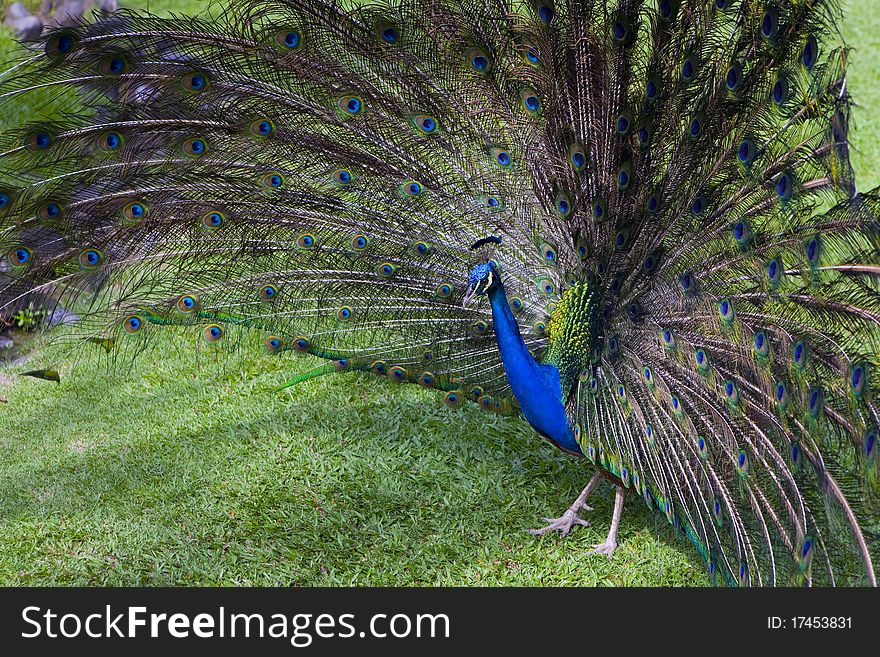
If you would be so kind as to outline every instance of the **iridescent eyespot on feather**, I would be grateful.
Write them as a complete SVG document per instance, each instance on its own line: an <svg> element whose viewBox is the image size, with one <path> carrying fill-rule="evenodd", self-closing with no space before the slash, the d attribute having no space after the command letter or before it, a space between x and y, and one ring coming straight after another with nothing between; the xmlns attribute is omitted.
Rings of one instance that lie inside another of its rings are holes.
<svg viewBox="0 0 880 657"><path fill-rule="evenodd" d="M436 287L435 292L435 297L439 299L448 299L452 295L454 287L448 283L442 283Z"/></svg>
<svg viewBox="0 0 880 657"><path fill-rule="evenodd" d="M778 106L784 105L787 101L789 97L789 83L786 77L782 76L775 80L771 93L771 97L774 103Z"/></svg>
<svg viewBox="0 0 880 657"><path fill-rule="evenodd" d="M777 35L779 30L779 10L773 5L767 7L767 8L763 14L761 22L761 34L765 39L770 40L774 39Z"/></svg>
<svg viewBox="0 0 880 657"><path fill-rule="evenodd" d="M690 210L692 215L696 217L702 216L706 209L707 205L705 198L701 196L697 196L694 200L691 206Z"/></svg>
<svg viewBox="0 0 880 657"><path fill-rule="evenodd" d="M148 207L143 203L139 201L132 201L123 206L121 212L123 220L127 222L141 222L148 216Z"/></svg>
<svg viewBox="0 0 880 657"><path fill-rule="evenodd" d="M477 400L477 401L480 406L483 410L494 410L495 406L494 400L492 396L488 395L484 395Z"/></svg>
<svg viewBox="0 0 880 657"><path fill-rule="evenodd" d="M307 233L300 236L297 241L297 244L300 248L308 250L314 249L317 245L317 240L314 235Z"/></svg>
<svg viewBox="0 0 880 657"><path fill-rule="evenodd" d="M605 199L600 197L594 200L592 209L593 221L598 222L603 221L607 215L607 205Z"/></svg>
<svg viewBox="0 0 880 657"><path fill-rule="evenodd" d="M802 370L806 365L808 357L808 348L805 342L802 340L795 343L792 353L795 365L798 370Z"/></svg>
<svg viewBox="0 0 880 657"><path fill-rule="evenodd" d="M655 272L660 265L660 255L656 253L649 253L642 262L642 273L649 276Z"/></svg>
<svg viewBox="0 0 880 657"><path fill-rule="evenodd" d="M496 196L483 195L478 200L480 205L484 208L490 211L499 211L504 209L504 203Z"/></svg>
<svg viewBox="0 0 880 657"><path fill-rule="evenodd" d="M369 245L369 239L366 235L360 234L354 237L351 242L352 248L356 250L363 250Z"/></svg>
<svg viewBox="0 0 880 657"><path fill-rule="evenodd" d="M859 363L851 367L849 375L849 383L852 394L858 399L862 398L867 387L868 373L868 365L864 363Z"/></svg>
<svg viewBox="0 0 880 657"><path fill-rule="evenodd" d="M261 287L259 291L260 296L263 300L268 301L272 301L277 298L278 292L278 288L270 284L268 284Z"/></svg>
<svg viewBox="0 0 880 657"><path fill-rule="evenodd" d="M627 44L631 41L633 34L633 28L632 23L626 15L621 12L612 15L611 20L611 38L617 43L622 45Z"/></svg>
<svg viewBox="0 0 880 657"><path fill-rule="evenodd" d="M468 391L468 395L470 399L476 401L483 395L484 391L482 387L478 386L474 386Z"/></svg>
<svg viewBox="0 0 880 657"><path fill-rule="evenodd" d="M68 30L63 30L52 35L46 40L45 52L48 57L52 59L61 59L70 53L77 45L79 38L76 33Z"/></svg>
<svg viewBox="0 0 880 657"><path fill-rule="evenodd" d="M179 297L176 303L176 306L179 311L186 313L192 312L198 308L198 299L195 295L187 294Z"/></svg>
<svg viewBox="0 0 880 657"><path fill-rule="evenodd" d="M371 363L369 368L372 373L378 376L383 376L387 375L387 364L383 360L378 360Z"/></svg>
<svg viewBox="0 0 880 657"><path fill-rule="evenodd" d="M583 238L579 238L575 245L575 249L579 257L583 260L589 257L590 251L589 246L587 242Z"/></svg>
<svg viewBox="0 0 880 657"><path fill-rule="evenodd" d="M337 106L344 115L356 115L360 113L364 110L364 102L360 97L352 95L344 95L337 102Z"/></svg>
<svg viewBox="0 0 880 657"><path fill-rule="evenodd" d="M268 138L275 133L275 125L269 118L261 118L252 122L249 127L249 131L252 136L262 139Z"/></svg>
<svg viewBox="0 0 880 657"><path fill-rule="evenodd" d="M690 293L694 291L695 287L695 280L694 276L690 273L686 273L679 277L679 282L683 292Z"/></svg>
<svg viewBox="0 0 880 657"><path fill-rule="evenodd" d="M639 145L641 149L647 149L650 145L652 134L652 129L649 123L643 123L636 128L636 134Z"/></svg>
<svg viewBox="0 0 880 657"><path fill-rule="evenodd" d="M277 172L270 172L262 176L261 181L262 185L267 188L276 189L282 187L285 181L284 176Z"/></svg>
<svg viewBox="0 0 880 657"><path fill-rule="evenodd" d="M630 162L624 162L617 171L617 185L619 190L623 191L629 188L632 175L632 168Z"/></svg>
<svg viewBox="0 0 880 657"><path fill-rule="evenodd" d="M302 352L306 352L311 346L309 339L303 336L297 336L293 341L292 345L295 350Z"/></svg>
<svg viewBox="0 0 880 657"><path fill-rule="evenodd" d="M729 404L737 404L739 400L738 388L734 382L729 380L724 382L723 388L724 394Z"/></svg>
<svg viewBox="0 0 880 657"><path fill-rule="evenodd" d="M554 283L550 279L545 278L538 280L538 287L545 295L550 296L554 295L556 290Z"/></svg>
<svg viewBox="0 0 880 657"><path fill-rule="evenodd" d="M704 349L700 348L695 350L694 355L694 359L696 363L698 369L703 372L707 371L709 366L709 358L707 354Z"/></svg>
<svg viewBox="0 0 880 657"><path fill-rule="evenodd" d="M99 251L95 249L86 249L80 253L78 258L80 266L84 269L89 270L96 269L102 265L104 260L103 254Z"/></svg>
<svg viewBox="0 0 880 657"><path fill-rule="evenodd" d="M770 345L770 339L764 331L759 331L755 333L753 341L753 346L756 356L763 359L769 355Z"/></svg>
<svg viewBox="0 0 880 657"><path fill-rule="evenodd" d="M703 436L697 436L696 442L699 456L702 460L707 460L709 454L708 445L706 441Z"/></svg>
<svg viewBox="0 0 880 657"><path fill-rule="evenodd" d="M644 383L649 386L653 386L654 384L653 374L651 368L646 365L643 369L642 374Z"/></svg>
<svg viewBox="0 0 880 657"><path fill-rule="evenodd" d="M374 30L376 37L380 42L392 45L397 44L401 38L400 30L397 26L388 21L380 21L376 23Z"/></svg>
<svg viewBox="0 0 880 657"><path fill-rule="evenodd" d="M781 281L784 271L783 265L780 258L776 257L768 262L766 266L766 275L771 286L777 286Z"/></svg>
<svg viewBox="0 0 880 657"><path fill-rule="evenodd" d="M660 0L658 9L661 21L665 23L671 21L675 16L679 7L680 0Z"/></svg>
<svg viewBox="0 0 880 657"><path fill-rule="evenodd" d="M530 65L538 69L541 65L540 53L538 49L534 44L527 42L523 42L520 47L520 51L523 57L528 63Z"/></svg>
<svg viewBox="0 0 880 657"><path fill-rule="evenodd" d="M662 329L660 332L660 337L663 344L667 349L672 349L676 346L676 342L674 334L670 329Z"/></svg>
<svg viewBox="0 0 880 657"><path fill-rule="evenodd" d="M212 324L205 328L203 332L204 340L209 343L216 343L223 337L224 331L222 327L216 324Z"/></svg>
<svg viewBox="0 0 880 657"><path fill-rule="evenodd" d="M607 341L607 352L609 357L613 359L619 355L620 351L620 345L619 336L615 334L609 337Z"/></svg>
<svg viewBox="0 0 880 657"><path fill-rule="evenodd" d="M205 91L211 86L210 78L207 73L200 71L195 71L183 75L180 79L180 84L184 91L195 93L200 93Z"/></svg>
<svg viewBox="0 0 880 657"><path fill-rule="evenodd" d="M394 366L390 368L389 367L387 375L391 380L397 382L401 382L406 380L408 376L408 371L400 366Z"/></svg>
<svg viewBox="0 0 880 657"><path fill-rule="evenodd" d="M579 282L578 275L573 272L568 272L565 276L565 281L569 287L574 287Z"/></svg>
<svg viewBox="0 0 880 657"><path fill-rule="evenodd" d="M825 399L824 389L818 388L813 388L808 391L808 412L813 419L817 419L824 409Z"/></svg>
<svg viewBox="0 0 880 657"><path fill-rule="evenodd" d="M518 312L524 309L525 305L522 299L518 297L511 297L509 301L509 305L514 312Z"/></svg>
<svg viewBox="0 0 880 657"><path fill-rule="evenodd" d="M444 402L449 408L456 409L460 407L463 402L463 398L459 393L455 391L451 391L446 394L444 398Z"/></svg>
<svg viewBox="0 0 880 657"><path fill-rule="evenodd" d="M734 0L715 0L715 5L716 9L722 11L730 8Z"/></svg>
<svg viewBox="0 0 880 657"><path fill-rule="evenodd" d="M15 267L22 268L30 266L33 260L33 253L27 246L19 246L10 250L7 257L12 266Z"/></svg>
<svg viewBox="0 0 880 657"><path fill-rule="evenodd" d="M293 50L299 47L302 43L302 35L300 31L294 28L288 28L279 31L275 34L274 41L281 49L288 50Z"/></svg>
<svg viewBox="0 0 880 657"><path fill-rule="evenodd" d="M433 246L425 242L421 241L417 241L411 246L411 250L415 256L425 256L431 254L433 251Z"/></svg>
<svg viewBox="0 0 880 657"><path fill-rule="evenodd" d="M625 400L626 398L626 390L624 385L622 384L618 384L617 389L617 395L620 400Z"/></svg>
<svg viewBox="0 0 880 657"><path fill-rule="evenodd" d="M526 87L520 91L520 98L523 106L528 113L535 115L539 114L542 108L542 104L537 92L534 88Z"/></svg>
<svg viewBox="0 0 880 657"><path fill-rule="evenodd" d="M264 341L264 345L267 350L271 353L276 353L282 348L283 344L282 340L275 336L268 336Z"/></svg>
<svg viewBox="0 0 880 657"><path fill-rule="evenodd" d="M544 0L533 0L532 4L535 12L540 20L544 23L549 25L553 20L555 16L555 11L552 3Z"/></svg>
<svg viewBox="0 0 880 657"><path fill-rule="evenodd" d="M646 210L649 214L655 214L659 212L660 208L660 196L658 192L654 192L649 196L645 206Z"/></svg>
<svg viewBox="0 0 880 657"><path fill-rule="evenodd" d="M433 388L436 383L436 378L434 374L430 372L426 371L419 376L418 383L424 387L429 388Z"/></svg>
<svg viewBox="0 0 880 657"><path fill-rule="evenodd" d="M594 272L597 276L601 277L605 275L606 269L606 263L604 258L599 258L596 262L594 268Z"/></svg>
<svg viewBox="0 0 880 657"><path fill-rule="evenodd" d="M201 222L204 227L213 230L220 228L225 221L225 217L223 213L216 211L211 211L202 216Z"/></svg>
<svg viewBox="0 0 880 657"><path fill-rule="evenodd" d="M778 177L775 184L776 192L779 198L784 201L790 199L794 192L795 183L793 174L789 172L783 172Z"/></svg>
<svg viewBox="0 0 880 657"><path fill-rule="evenodd" d="M404 196L410 197L414 197L418 196L424 192L424 187L420 182L413 180L408 180L401 184L399 188L399 193Z"/></svg>
<svg viewBox="0 0 880 657"><path fill-rule="evenodd" d="M781 381L777 381L774 385L774 396L777 404L780 410L784 411L788 404L789 398L788 389L785 383Z"/></svg>
<svg viewBox="0 0 880 657"><path fill-rule="evenodd" d="M736 62L729 67L725 76L725 83L728 90L733 91L737 90L740 86L743 80L743 64Z"/></svg>
<svg viewBox="0 0 880 657"><path fill-rule="evenodd" d="M878 431L875 429L868 429L865 434L864 441L865 455L869 462L873 462L877 457L878 450L876 448L878 440Z"/></svg>
<svg viewBox="0 0 880 657"><path fill-rule="evenodd" d="M119 150L124 144L124 138L121 133L112 130L103 133L98 137L97 144L98 149L104 152L111 152Z"/></svg>
<svg viewBox="0 0 880 657"><path fill-rule="evenodd" d="M13 206L14 196L13 192L2 189L0 189L0 214L8 210Z"/></svg>
<svg viewBox="0 0 880 657"><path fill-rule="evenodd" d="M569 162L574 169L579 172L585 170L587 163L587 158L585 150L580 144L574 144L569 147Z"/></svg>
<svg viewBox="0 0 880 657"><path fill-rule="evenodd" d="M744 139L739 145L737 149L737 157L740 163L747 167L752 164L757 154L757 148L753 140L749 139Z"/></svg>
<svg viewBox="0 0 880 657"><path fill-rule="evenodd" d="M144 322L141 316L135 315L130 315L123 320L122 325L124 330L129 333L132 334L139 332L143 328Z"/></svg>
<svg viewBox="0 0 880 657"><path fill-rule="evenodd" d="M544 321L538 321L533 324L532 329L535 335L542 336L546 333L546 325Z"/></svg>
<svg viewBox="0 0 880 657"><path fill-rule="evenodd" d="M555 248L550 244L543 242L539 248L541 255L544 259L544 261L550 264L555 264L557 256Z"/></svg>
<svg viewBox="0 0 880 657"><path fill-rule="evenodd" d="M630 232L628 228L623 228L616 233L614 240L614 246L617 251L623 251L628 247L629 243L630 236Z"/></svg>
<svg viewBox="0 0 880 657"><path fill-rule="evenodd" d="M471 324L470 330L474 335L481 336L485 335L488 331L489 327L488 322L481 320Z"/></svg>
<svg viewBox="0 0 880 657"><path fill-rule="evenodd" d="M48 150L54 142L54 136L46 130L38 130L28 134L25 140L25 144L28 149L33 151L44 150Z"/></svg>
<svg viewBox="0 0 880 657"><path fill-rule="evenodd" d="M186 156L193 157L200 157L204 155L208 152L208 144L204 139L198 137L194 138L190 138L184 141L182 147L183 152Z"/></svg>
<svg viewBox="0 0 880 657"><path fill-rule="evenodd" d="M331 361L338 372L347 371L350 366L350 362L347 358L343 357L336 360Z"/></svg>
<svg viewBox="0 0 880 657"><path fill-rule="evenodd" d="M493 161L498 165L504 168L510 168L512 165L512 158L509 152L503 149L493 148L490 152Z"/></svg>
<svg viewBox="0 0 880 657"><path fill-rule="evenodd" d="M749 472L750 464L748 454L742 449L740 449L736 460L737 468L739 473L741 477L747 476Z"/></svg>
<svg viewBox="0 0 880 657"><path fill-rule="evenodd" d="M659 95L662 83L658 76L653 75L648 77L645 88L645 97L647 102L651 102L657 99Z"/></svg>
<svg viewBox="0 0 880 657"><path fill-rule="evenodd" d="M353 312L351 308L347 306L342 306L336 313L336 318L340 321L344 322L349 320L353 317Z"/></svg>
<svg viewBox="0 0 880 657"><path fill-rule="evenodd" d="M698 140L703 134L703 129L705 118L704 113L699 113L691 119L688 130L689 137L693 140Z"/></svg>
<svg viewBox="0 0 880 657"><path fill-rule="evenodd" d="M565 192L558 192L555 197L554 202L556 212L563 218L567 217L571 214L573 207L569 195Z"/></svg>
<svg viewBox="0 0 880 657"><path fill-rule="evenodd" d="M45 221L50 221L60 219L63 215L63 207L58 203L54 201L48 201L39 206L37 213L37 217Z"/></svg>
<svg viewBox="0 0 880 657"><path fill-rule="evenodd" d="M389 279L393 277L396 271L396 266L391 263L386 262L379 265L376 269L376 273L380 278Z"/></svg>
<svg viewBox="0 0 880 657"><path fill-rule="evenodd" d="M821 255L821 243L820 238L818 234L805 243L805 250L808 261L811 267L818 265Z"/></svg>
<svg viewBox="0 0 880 657"><path fill-rule="evenodd" d="M813 35L811 35L807 38L801 53L800 60L802 64L806 69L811 70L818 60L819 48L817 38Z"/></svg>
<svg viewBox="0 0 880 657"><path fill-rule="evenodd" d="M726 324L730 324L735 318L734 308L732 302L728 299L721 299L718 304L718 310L721 320Z"/></svg>
<svg viewBox="0 0 880 657"><path fill-rule="evenodd" d="M633 116L631 111L625 108L618 116L615 122L615 127L618 134L622 135L626 135L629 133L633 123Z"/></svg>
<svg viewBox="0 0 880 657"><path fill-rule="evenodd" d="M801 459L802 451L799 442L793 441L790 446L790 458L794 467L797 468L801 465Z"/></svg>
<svg viewBox="0 0 880 657"><path fill-rule="evenodd" d="M413 124L420 133L428 135L435 134L439 131L439 125L438 121L435 117L427 115L418 115L413 118Z"/></svg>
<svg viewBox="0 0 880 657"><path fill-rule="evenodd" d="M743 248L748 246L752 235L750 225L744 220L740 220L733 225L731 230L736 243Z"/></svg>
<svg viewBox="0 0 880 657"><path fill-rule="evenodd" d="M691 82L697 77L700 62L698 53L693 53L686 57L683 62L680 69L681 79L686 82Z"/></svg>
<svg viewBox="0 0 880 657"><path fill-rule="evenodd" d="M811 537L805 536L801 541L798 552L798 565L802 571L807 571L809 568L813 557L814 549L814 543Z"/></svg>
<svg viewBox="0 0 880 657"><path fill-rule="evenodd" d="M491 67L492 61L487 52L479 48L472 48L467 53L466 58L471 68L479 73L486 73Z"/></svg>
<svg viewBox="0 0 880 657"><path fill-rule="evenodd" d="M102 74L106 76L119 76L129 71L129 63L126 57L121 54L112 54L103 58L100 63L99 69Z"/></svg>

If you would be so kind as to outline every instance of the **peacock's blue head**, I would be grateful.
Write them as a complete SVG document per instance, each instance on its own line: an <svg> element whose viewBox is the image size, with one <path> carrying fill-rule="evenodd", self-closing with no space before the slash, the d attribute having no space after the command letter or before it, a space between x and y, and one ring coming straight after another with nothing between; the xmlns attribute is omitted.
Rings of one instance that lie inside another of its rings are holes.
<svg viewBox="0 0 880 657"><path fill-rule="evenodd" d="M480 263L473 267L468 276L468 287L463 302L463 306L466 306L471 299L476 295L487 294L501 283L497 271L496 265L494 261Z"/></svg>

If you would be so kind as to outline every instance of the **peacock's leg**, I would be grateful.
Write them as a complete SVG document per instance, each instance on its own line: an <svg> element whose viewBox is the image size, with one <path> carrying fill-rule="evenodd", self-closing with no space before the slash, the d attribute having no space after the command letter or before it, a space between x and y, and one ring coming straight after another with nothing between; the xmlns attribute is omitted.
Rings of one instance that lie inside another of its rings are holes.
<svg viewBox="0 0 880 657"><path fill-rule="evenodd" d="M595 545L593 550L588 554L605 554L610 561L617 546L617 534L623 507L624 499L626 492L624 488L618 486L616 490L615 502L612 520L610 529L605 541L601 544Z"/></svg>
<svg viewBox="0 0 880 657"><path fill-rule="evenodd" d="M542 518L545 522L550 523L546 526L538 529L531 529L527 531L534 535L541 535L549 531L560 531L563 537L566 536L574 525L591 526L588 521L580 518L579 513L580 509L593 510L585 503L592 491L602 478L601 474L597 472L589 482L566 512L560 518Z"/></svg>

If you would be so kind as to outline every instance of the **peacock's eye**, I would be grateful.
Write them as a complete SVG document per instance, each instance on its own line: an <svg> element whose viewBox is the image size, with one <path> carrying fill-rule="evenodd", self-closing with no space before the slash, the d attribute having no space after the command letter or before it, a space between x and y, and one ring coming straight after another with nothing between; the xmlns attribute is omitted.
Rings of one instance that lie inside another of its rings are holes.
<svg viewBox="0 0 880 657"><path fill-rule="evenodd" d="M123 320L123 328L129 333L135 333L142 329L143 321L141 317L134 315L132 315Z"/></svg>
<svg viewBox="0 0 880 657"><path fill-rule="evenodd" d="M200 93L208 89L210 85L210 79L206 73L202 72L191 72L181 77L181 85L184 90L195 93Z"/></svg>
<svg viewBox="0 0 880 657"><path fill-rule="evenodd" d="M176 305L179 310L186 313L191 312L196 308L198 303L196 297L192 295L182 295L178 300Z"/></svg>
<svg viewBox="0 0 880 657"><path fill-rule="evenodd" d="M225 219L223 213L212 211L203 216L202 222L205 227L212 229L219 228L223 223Z"/></svg>

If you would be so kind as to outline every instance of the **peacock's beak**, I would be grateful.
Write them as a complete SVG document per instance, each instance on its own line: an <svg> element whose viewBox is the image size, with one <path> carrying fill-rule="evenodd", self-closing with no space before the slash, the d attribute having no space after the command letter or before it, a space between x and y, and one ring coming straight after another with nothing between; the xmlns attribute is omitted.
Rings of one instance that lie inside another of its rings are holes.
<svg viewBox="0 0 880 657"><path fill-rule="evenodd" d="M469 286L466 291L462 303L462 308L467 307L469 303L476 293L476 290L474 286Z"/></svg>

